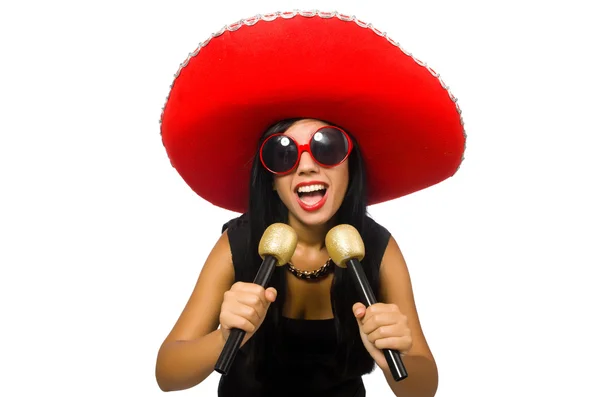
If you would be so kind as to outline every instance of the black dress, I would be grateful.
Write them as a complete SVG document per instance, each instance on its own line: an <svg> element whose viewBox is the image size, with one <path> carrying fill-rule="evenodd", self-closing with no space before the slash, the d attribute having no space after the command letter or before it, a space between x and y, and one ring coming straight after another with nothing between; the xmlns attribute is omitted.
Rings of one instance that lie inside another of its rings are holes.
<svg viewBox="0 0 600 397"><path fill-rule="evenodd" d="M281 342L276 357L265 357L277 365L270 365L267 376L261 381L256 378L254 369L246 363L248 343L240 349L228 374L220 379L218 390L218 397L283 397L292 396L364 397L366 393L362 379L363 373L343 374L338 370L341 366L339 355L335 354L337 343L334 319L318 320L308 320L292 319L283 317L278 330ZM249 228L244 215L231 221L223 227L227 230L237 282L245 253ZM367 250L375 263L380 264L390 236L389 232L369 217L366 222L368 232L362 236Z"/></svg>

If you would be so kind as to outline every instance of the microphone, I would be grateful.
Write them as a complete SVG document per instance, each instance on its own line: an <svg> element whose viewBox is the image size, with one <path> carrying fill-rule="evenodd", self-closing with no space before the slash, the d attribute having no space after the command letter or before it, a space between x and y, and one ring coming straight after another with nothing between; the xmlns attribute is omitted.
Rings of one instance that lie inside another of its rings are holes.
<svg viewBox="0 0 600 397"><path fill-rule="evenodd" d="M267 228L263 234L259 243L258 251L263 261L254 279L254 283L266 288L270 280L276 266L281 266L285 265L289 262L295 251L297 243L297 235L293 228L286 224L280 223L274 223ZM215 365L215 370L222 375L227 375L240 347L246 332L240 329L232 328L223 349Z"/></svg>
<svg viewBox="0 0 600 397"><path fill-rule="evenodd" d="M327 233L325 242L329 254L336 265L342 268L348 268L358 291L367 307L377 303L376 299L367 279L360 261L364 258L365 252L364 244L359 233L353 226L346 224L342 224L333 228ZM383 353L395 381L399 381L406 378L408 374L398 351L384 348Z"/></svg>

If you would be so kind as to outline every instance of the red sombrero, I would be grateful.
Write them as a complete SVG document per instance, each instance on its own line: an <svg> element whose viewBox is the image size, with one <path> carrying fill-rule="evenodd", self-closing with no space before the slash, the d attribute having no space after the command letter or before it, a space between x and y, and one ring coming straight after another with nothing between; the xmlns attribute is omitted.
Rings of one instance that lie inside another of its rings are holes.
<svg viewBox="0 0 600 397"><path fill-rule="evenodd" d="M325 120L341 126L356 138L365 159L368 182L368 205L393 199L434 185L453 175L461 164L465 147L465 137L461 113L455 99L437 73L405 51L384 33L352 17L334 13L296 11L257 16L226 27L201 44L181 66L175 78L161 117L161 136L171 163L190 187L199 195L216 206L243 213L247 206L250 168L258 140L266 128L282 119L301 117Z"/></svg>

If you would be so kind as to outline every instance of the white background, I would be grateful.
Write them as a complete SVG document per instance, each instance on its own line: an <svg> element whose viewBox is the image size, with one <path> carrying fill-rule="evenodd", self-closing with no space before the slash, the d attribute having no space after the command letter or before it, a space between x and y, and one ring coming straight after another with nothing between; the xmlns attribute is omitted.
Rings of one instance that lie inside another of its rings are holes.
<svg viewBox="0 0 600 397"><path fill-rule="evenodd" d="M0 343L0 395L25 396L49 393L63 395L162 396L154 380L156 351L185 304L201 268L225 221L237 215L212 207L192 193L170 165L159 138L159 115L177 67L198 44L225 25L256 14L295 9L337 10L372 23L438 71L460 101L468 135L466 159L456 176L430 189L370 209L372 215L396 235L409 265L422 324L441 371L438 396L598 396L598 291L600 196L598 192L599 77L597 12L583 2L519 1L488 2L344 1L214 1L103 1L3 2L0 11L0 296L2 321ZM365 378L369 396L392 395L378 372ZM216 395L217 375L213 375L200 386L176 395Z"/></svg>

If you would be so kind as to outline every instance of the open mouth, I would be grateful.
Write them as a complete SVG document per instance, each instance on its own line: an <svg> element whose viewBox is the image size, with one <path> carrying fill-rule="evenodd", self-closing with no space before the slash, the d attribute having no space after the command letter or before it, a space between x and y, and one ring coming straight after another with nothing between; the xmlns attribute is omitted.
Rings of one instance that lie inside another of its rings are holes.
<svg viewBox="0 0 600 397"><path fill-rule="evenodd" d="M296 191L300 204L306 209L313 208L324 202L325 197L327 192L327 186L324 184L313 184L309 185L300 186Z"/></svg>

